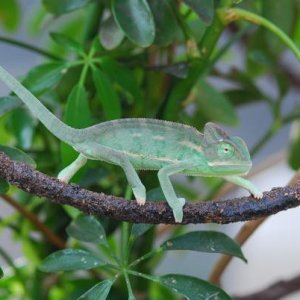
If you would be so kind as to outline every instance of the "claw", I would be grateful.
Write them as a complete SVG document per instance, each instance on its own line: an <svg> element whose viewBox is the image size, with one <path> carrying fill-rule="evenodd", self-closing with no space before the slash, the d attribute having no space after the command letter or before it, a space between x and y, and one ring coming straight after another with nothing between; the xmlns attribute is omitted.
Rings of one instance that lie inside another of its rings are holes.
<svg viewBox="0 0 300 300"><path fill-rule="evenodd" d="M136 197L137 204L141 206L143 206L145 204L146 200L147 199L143 198Z"/></svg>
<svg viewBox="0 0 300 300"><path fill-rule="evenodd" d="M257 192L251 195L256 199L262 199L263 195L263 193L261 192Z"/></svg>

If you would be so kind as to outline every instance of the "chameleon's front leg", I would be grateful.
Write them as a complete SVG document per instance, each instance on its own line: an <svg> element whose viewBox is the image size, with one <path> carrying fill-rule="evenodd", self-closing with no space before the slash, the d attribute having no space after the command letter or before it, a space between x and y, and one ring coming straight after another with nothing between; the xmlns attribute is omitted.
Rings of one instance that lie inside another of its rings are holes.
<svg viewBox="0 0 300 300"><path fill-rule="evenodd" d="M253 196L255 198L260 199L263 197L263 193L251 182L241 177L237 176L226 176L223 178L248 190Z"/></svg>
<svg viewBox="0 0 300 300"><path fill-rule="evenodd" d="M190 162L186 161L182 162L179 162L179 163L166 166L159 170L158 175L160 185L164 194L169 205L172 209L173 211L173 215L176 222L181 223L183 218L183 207L185 203L185 199L183 198L177 198L177 197L171 182L169 176L190 168L194 165Z"/></svg>
<svg viewBox="0 0 300 300"><path fill-rule="evenodd" d="M87 158L81 154L79 154L79 155L75 161L61 171L59 173L57 177L60 180L64 182L68 183L78 170L86 164L87 160Z"/></svg>

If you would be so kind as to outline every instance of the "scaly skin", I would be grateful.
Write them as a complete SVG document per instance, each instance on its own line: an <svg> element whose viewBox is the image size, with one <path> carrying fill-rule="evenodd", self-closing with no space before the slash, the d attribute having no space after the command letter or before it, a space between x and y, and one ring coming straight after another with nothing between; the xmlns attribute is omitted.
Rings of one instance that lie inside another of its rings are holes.
<svg viewBox="0 0 300 300"><path fill-rule="evenodd" d="M74 162L59 173L58 179L68 182L77 171L86 163L87 159L99 160L118 165L123 169L137 201L142 206L146 200L146 189L140 180L136 170L158 170L158 176L161 187L168 203L172 209L176 222L182 222L185 199L177 197L169 177L174 174L181 173L191 176L214 176L224 178L247 189L255 198L261 198L262 194L254 184L239 176L247 174L252 165L248 149L243 140L237 137L230 137L219 127L212 123L207 123L203 134L192 127L183 124L153 119L123 119L105 122L85 129L76 129L68 126L58 119L29 91L4 69L0 66L0 78L27 106L30 110L57 138L70 145L80 154Z"/></svg>

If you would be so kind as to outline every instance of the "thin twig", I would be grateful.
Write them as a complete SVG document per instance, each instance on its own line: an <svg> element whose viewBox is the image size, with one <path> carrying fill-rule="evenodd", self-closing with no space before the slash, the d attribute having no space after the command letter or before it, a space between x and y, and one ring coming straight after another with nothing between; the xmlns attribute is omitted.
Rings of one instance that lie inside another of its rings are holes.
<svg viewBox="0 0 300 300"><path fill-rule="evenodd" d="M3 42L9 44L25 49L39 54L54 60L61 60L61 58L52 53L49 52L45 50L31 45L24 42L6 37L0 36L0 42Z"/></svg>
<svg viewBox="0 0 300 300"><path fill-rule="evenodd" d="M0 177L23 190L35 195L46 197L54 203L71 205L88 214L110 217L117 220L128 221L134 223L171 224L175 224L172 212L166 202L152 202L148 201L145 205L140 206L134 201L127 201L126 199L89 191L84 189L77 185L73 184L66 184L35 170L23 163L11 160L8 156L0 152ZM268 192L265 192L263 198L258 200L250 196L222 201L201 202L192 204L187 203L184 208L184 218L181 224L196 223L218 223L222 224L240 221L251 220L267 216L300 205L300 181L293 187L275 188Z"/></svg>
<svg viewBox="0 0 300 300"><path fill-rule="evenodd" d="M1 195L1 197L0 198L4 200L18 211L27 219L34 225L35 225L38 230L44 235L51 244L60 249L64 249L65 247L65 242L53 232L37 218L37 216L22 206L11 197L7 195Z"/></svg>
<svg viewBox="0 0 300 300"><path fill-rule="evenodd" d="M235 238L236 242L241 246L245 244L245 243L253 234L268 217L268 216L252 221L246 222L240 230ZM210 276L209 281L215 284L220 284L220 280L222 275L229 264L232 258L232 257L224 255L220 258L214 267L214 268ZM294 187L295 187L299 186L300 174L300 169L293 177L289 182L289 186Z"/></svg>
<svg viewBox="0 0 300 300"><path fill-rule="evenodd" d="M282 280L275 283L265 289L246 296L234 296L233 299L234 300L277 300L294 292L300 290L300 275L297 276L289 280Z"/></svg>

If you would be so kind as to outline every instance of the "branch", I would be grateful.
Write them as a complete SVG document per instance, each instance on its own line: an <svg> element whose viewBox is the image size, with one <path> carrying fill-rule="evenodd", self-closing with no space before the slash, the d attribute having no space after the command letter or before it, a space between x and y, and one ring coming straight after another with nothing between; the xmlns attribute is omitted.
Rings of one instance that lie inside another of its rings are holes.
<svg viewBox="0 0 300 300"><path fill-rule="evenodd" d="M11 160L8 156L0 152L0 177L23 190L32 194L42 197L46 197L54 203L65 204L75 207L88 214L110 217L117 220L128 221L134 223L148 223L157 224L161 223L170 224L175 224L173 217L172 211L166 202L152 202L148 201L144 206L140 206L134 201L129 201L123 198L93 192L86 190L75 184L66 184L35 170L23 163ZM246 197L222 201L216 201L191 203L187 203L184 207L184 218L182 224L195 223L218 223L223 224L241 221L251 220L270 215L300 205L300 181L294 187L274 188L269 192L265 192L262 200L257 200L252 197Z"/></svg>
<svg viewBox="0 0 300 300"><path fill-rule="evenodd" d="M282 280L275 283L265 289L247 296L234 296L233 299L236 300L253 300L251 299L260 300L266 300L264 299L272 300L276 300L288 295L296 291L300 291L300 276L298 276L290 280Z"/></svg>

